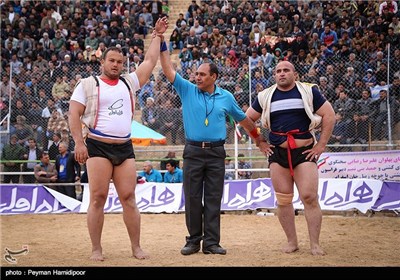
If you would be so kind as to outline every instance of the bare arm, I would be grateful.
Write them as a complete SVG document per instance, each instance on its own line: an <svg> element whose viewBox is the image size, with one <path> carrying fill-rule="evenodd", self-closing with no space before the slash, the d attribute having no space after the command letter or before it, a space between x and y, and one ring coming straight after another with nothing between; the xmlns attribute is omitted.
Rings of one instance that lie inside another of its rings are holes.
<svg viewBox="0 0 400 280"><path fill-rule="evenodd" d="M246 118L239 122L240 125L244 128L246 132L253 140L256 144L257 148L259 145L259 143L261 139L261 135L257 135L257 137L255 137L255 133L253 132L252 134L252 131L257 131L257 125L256 125L254 120L253 120L248 116L246 114Z"/></svg>
<svg viewBox="0 0 400 280"><path fill-rule="evenodd" d="M336 121L335 117L335 113L331 104L327 101L315 112L322 117L322 124L320 138L318 141L317 145L322 148L325 149L326 145L332 134L334 126Z"/></svg>
<svg viewBox="0 0 400 280"><path fill-rule="evenodd" d="M333 129L336 121L335 118L335 113L331 104L327 101L315 112L322 117L322 122L320 138L315 146L312 148L303 152L303 154L307 154L306 159L308 160L312 160L319 157L324 151L327 143L332 134Z"/></svg>
<svg viewBox="0 0 400 280"><path fill-rule="evenodd" d="M83 164L86 160L88 158L88 154L86 146L83 139L82 130L82 125L80 117L84 114L85 106L79 102L71 100L69 108L69 116L68 118L70 130L75 143L75 158L78 162Z"/></svg>
<svg viewBox="0 0 400 280"><path fill-rule="evenodd" d="M163 72L167 78L170 83L173 83L175 79L176 71L174 68L170 58L169 52L168 50L160 53L160 60Z"/></svg>
<svg viewBox="0 0 400 280"><path fill-rule="evenodd" d="M261 113L260 113L256 111L250 106L247 110L246 113L247 116L254 122L258 120L261 116Z"/></svg>
<svg viewBox="0 0 400 280"><path fill-rule="evenodd" d="M168 22L166 17L162 18L163 19L158 19L155 26L155 31L153 32L152 39L143 61L139 66L136 71L140 86L141 87L147 82L153 70L156 65L160 52L160 43L162 42L163 34L167 29L168 27Z"/></svg>
<svg viewBox="0 0 400 280"><path fill-rule="evenodd" d="M245 126L245 128L247 133L251 136L255 143L258 148L259 146L260 151L264 153L265 155L269 156L273 153L272 148L275 146L270 144L264 138L261 133L256 137L252 136L251 130L247 130ZM255 111L251 106L247 109L246 114L249 120L253 123L254 127L256 127L255 122L256 121L261 118L261 113Z"/></svg>
<svg viewBox="0 0 400 280"><path fill-rule="evenodd" d="M256 144L258 148L261 142L265 142L265 139L263 139L262 135L258 135L258 137L254 137L255 133L253 131L253 133L251 132L258 128L257 127L255 123L261 116L261 113L256 112L251 106L247 109L246 114L247 118L244 120L245 122L244 124L240 123L244 128L245 129L247 134L251 137Z"/></svg>

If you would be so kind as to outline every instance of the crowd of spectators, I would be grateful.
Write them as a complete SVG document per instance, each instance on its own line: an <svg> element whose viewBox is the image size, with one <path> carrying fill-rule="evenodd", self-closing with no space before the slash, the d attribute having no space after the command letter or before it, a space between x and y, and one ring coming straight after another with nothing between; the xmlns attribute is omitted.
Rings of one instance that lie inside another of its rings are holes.
<svg viewBox="0 0 400 280"><path fill-rule="evenodd" d="M232 92L240 105L245 110L260 91L274 83L272 75L274 67L281 60L292 61L299 74L299 80L317 84L322 92L347 124L363 121L372 124L373 140L387 138L383 123L387 122L388 109L386 99L389 98L393 126L399 121L400 83L400 42L399 1L242 1L198 0L192 2L185 13L181 13L176 21L170 38L166 38L169 44L169 51L178 55L177 70L183 77L195 82L195 71L202 62L214 62L220 69L218 84ZM3 120L9 111L9 101L11 97L11 134L17 134L19 144L27 145L30 138L36 139L38 146L46 150L50 145L54 134L60 134L64 141L70 142L67 118L68 102L75 85L82 78L98 74L100 66L99 59L108 46L118 46L126 51L127 70L132 71L143 61L144 40L158 18L170 14L168 1L139 1L135 0L95 1L64 0L50 1L5 1L1 4L1 64L0 101L2 131L8 126ZM172 144L184 142L179 97L161 72L138 91L138 109L142 111L142 123L163 134L170 133ZM344 137L341 143L365 143L368 133L361 133L359 137ZM371 97L370 86L386 86L376 99ZM349 130L359 126L347 125L345 135L354 135ZM234 131L227 118L227 127L231 136ZM2 145L10 140L1 140Z"/></svg>
<svg viewBox="0 0 400 280"><path fill-rule="evenodd" d="M241 106L246 109L259 92L273 84L273 69L280 60L291 61L295 66L301 81L317 84L326 98L331 102L335 110L343 119L345 131L339 142L332 139L331 144L364 144L369 140L388 140L388 116L390 111L392 130L400 120L400 42L399 1L299 1L193 1L186 13L181 13L175 23L175 28L170 38L170 52L179 52L180 70L184 77L194 81L194 73L201 63L211 61L218 65L220 69L218 84L232 92ZM375 86L378 93L373 94Z"/></svg>
<svg viewBox="0 0 400 280"><path fill-rule="evenodd" d="M62 135L63 141L70 142L67 114L70 96L77 82L82 78L100 73L100 59L103 52L110 46L118 46L124 50L130 71L134 70L144 59L144 40L158 18L169 12L167 1L80 1L62 0L52 1L6 1L0 3L1 21L1 72L0 91L1 129L6 131L8 123L3 121L10 112L10 132L7 137L2 137L2 146L10 141L10 135L17 135L19 144L27 147L29 138L34 138L42 149L47 150L53 142L53 136L56 132ZM23 124L19 125L17 119L22 120Z"/></svg>

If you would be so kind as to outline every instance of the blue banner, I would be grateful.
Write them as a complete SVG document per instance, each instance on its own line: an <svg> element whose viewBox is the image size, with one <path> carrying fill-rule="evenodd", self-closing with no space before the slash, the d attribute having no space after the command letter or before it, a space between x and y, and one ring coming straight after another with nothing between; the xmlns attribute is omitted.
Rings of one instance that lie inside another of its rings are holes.
<svg viewBox="0 0 400 280"><path fill-rule="evenodd" d="M400 209L400 183L396 182L384 182L381 191L377 200L373 206L372 205L372 209L378 211L383 210L387 210Z"/></svg>
<svg viewBox="0 0 400 280"><path fill-rule="evenodd" d="M322 210L342 211L352 209L357 209L365 214L368 209L379 210L400 210L400 182L384 182L373 179L326 179L320 178L318 191L320 204ZM64 195L41 185L10 185L0 186L0 214L22 214L78 212L85 213L90 201L88 185L86 185L82 202ZM221 208L225 211L252 210L260 208L271 209L276 208L276 200L270 177L252 180L234 180L225 182ZM184 211L184 200L182 184L152 183L137 184L136 193L136 199L139 210L143 213L175 213ZM106 212L121 212L122 208L114 185L110 184L108 198L104 208ZM296 186L293 204L296 209L303 208Z"/></svg>

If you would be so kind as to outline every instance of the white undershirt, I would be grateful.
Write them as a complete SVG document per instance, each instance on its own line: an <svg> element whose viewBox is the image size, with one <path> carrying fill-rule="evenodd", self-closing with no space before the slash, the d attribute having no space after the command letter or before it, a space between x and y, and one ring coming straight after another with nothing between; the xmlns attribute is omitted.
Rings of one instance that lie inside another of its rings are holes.
<svg viewBox="0 0 400 280"><path fill-rule="evenodd" d="M132 106L129 91L125 83L120 80L118 81L117 85L112 86L104 82L98 77L100 87L99 94L99 107L97 124L95 128L98 131L104 134L119 137L125 137L131 133L132 111ZM80 82L73 93L70 99L86 105L86 99L83 90L82 84ZM140 88L136 73L130 73L130 75L134 81L135 87L132 89L134 93ZM111 139L114 137L107 137L96 134L97 137L109 138Z"/></svg>

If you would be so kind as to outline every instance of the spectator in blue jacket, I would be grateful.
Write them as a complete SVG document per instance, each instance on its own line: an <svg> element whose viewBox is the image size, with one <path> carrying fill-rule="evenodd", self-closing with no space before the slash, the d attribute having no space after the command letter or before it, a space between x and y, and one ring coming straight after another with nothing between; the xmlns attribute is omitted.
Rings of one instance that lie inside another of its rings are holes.
<svg viewBox="0 0 400 280"><path fill-rule="evenodd" d="M152 163L149 161L145 161L143 167L143 171L139 172L139 176L146 178L146 181L149 182L163 182L162 176L160 171L154 169Z"/></svg>
<svg viewBox="0 0 400 280"><path fill-rule="evenodd" d="M177 168L176 161L174 160L168 160L166 164L166 167L167 171L164 176L164 182L167 183L182 183L183 181L183 172L178 166Z"/></svg>

